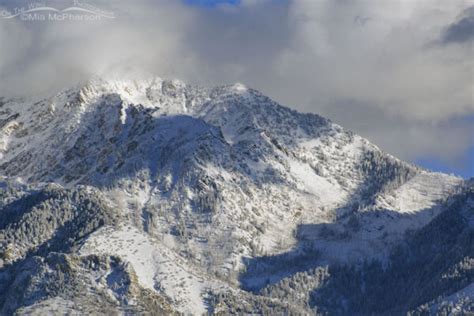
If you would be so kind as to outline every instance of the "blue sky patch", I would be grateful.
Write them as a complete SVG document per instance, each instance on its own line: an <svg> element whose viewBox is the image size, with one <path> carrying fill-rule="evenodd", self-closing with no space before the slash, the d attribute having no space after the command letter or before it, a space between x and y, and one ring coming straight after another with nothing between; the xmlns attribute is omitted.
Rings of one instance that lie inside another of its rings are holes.
<svg viewBox="0 0 474 316"><path fill-rule="evenodd" d="M194 5L208 7L212 7L216 5L222 4L226 4L237 5L240 3L240 0L184 0L184 3L188 5Z"/></svg>

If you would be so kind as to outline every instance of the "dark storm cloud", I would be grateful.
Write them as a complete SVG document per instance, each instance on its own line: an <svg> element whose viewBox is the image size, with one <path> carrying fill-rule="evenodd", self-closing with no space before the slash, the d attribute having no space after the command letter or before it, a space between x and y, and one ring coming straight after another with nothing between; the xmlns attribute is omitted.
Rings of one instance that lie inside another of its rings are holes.
<svg viewBox="0 0 474 316"><path fill-rule="evenodd" d="M452 24L447 28L443 34L442 38L442 42L447 44L452 43L462 43L474 40L474 5L464 11L463 17L458 21Z"/></svg>

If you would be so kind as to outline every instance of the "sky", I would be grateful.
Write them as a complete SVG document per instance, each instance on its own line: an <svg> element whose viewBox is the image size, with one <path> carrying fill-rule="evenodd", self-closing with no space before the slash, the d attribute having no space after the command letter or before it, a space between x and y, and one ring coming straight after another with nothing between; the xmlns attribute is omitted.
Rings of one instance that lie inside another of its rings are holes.
<svg viewBox="0 0 474 316"><path fill-rule="evenodd" d="M193 5L207 7L213 7L217 5L228 4L234 5L238 5L240 4L240 0L184 0L184 3L189 5Z"/></svg>
<svg viewBox="0 0 474 316"><path fill-rule="evenodd" d="M238 82L259 90L282 104L301 111L318 113L367 138L384 150L402 159L414 162L434 170L457 174L466 178L474 176L474 64L473 52L474 30L474 0L447 1L443 0L235 0L142 0L130 1L80 0L85 3L113 13L116 18L97 21L23 21L19 19L0 19L0 95L21 94L25 91L43 93L60 89L96 74L142 72L169 78L178 78L190 83L210 86ZM0 8L11 11L16 7L27 6L31 1L17 0L0 0ZM73 1L43 0L48 6L63 9L71 5Z"/></svg>

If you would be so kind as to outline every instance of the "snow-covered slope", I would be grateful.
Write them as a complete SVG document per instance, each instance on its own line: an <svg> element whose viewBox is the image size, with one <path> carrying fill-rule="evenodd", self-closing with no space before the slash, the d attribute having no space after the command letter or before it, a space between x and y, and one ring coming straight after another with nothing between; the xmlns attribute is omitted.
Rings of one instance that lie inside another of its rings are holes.
<svg viewBox="0 0 474 316"><path fill-rule="evenodd" d="M461 189L463 181L456 177L427 171L399 160L381 151L366 140L317 115L299 113L279 105L264 95L240 84L211 88L189 86L178 80L169 81L158 78L135 80L110 80L95 78L86 83L41 100L31 97L13 100L0 99L0 175L3 179L4 192L0 212L20 213L1 226L4 249L15 249L8 254L10 265L26 264L29 256L46 256L35 246L47 242L66 219L46 234L41 231L33 244L21 246L11 235L21 217L21 197L30 195L52 182L67 192L88 190L101 198L107 207L114 210L114 220L105 221L61 251L81 256L102 255L118 256L132 267L139 286L160 296L176 311L199 314L217 308L218 295L245 298L250 306L298 310L298 306L280 305L271 299L262 301L241 289L260 289L290 277L296 272L336 264L354 264L371 258L387 262L390 249L404 240L405 233L422 228L447 208L442 202ZM73 205L83 205L81 196ZM37 301L22 304L40 306ZM258 267L272 265L264 272Z"/></svg>

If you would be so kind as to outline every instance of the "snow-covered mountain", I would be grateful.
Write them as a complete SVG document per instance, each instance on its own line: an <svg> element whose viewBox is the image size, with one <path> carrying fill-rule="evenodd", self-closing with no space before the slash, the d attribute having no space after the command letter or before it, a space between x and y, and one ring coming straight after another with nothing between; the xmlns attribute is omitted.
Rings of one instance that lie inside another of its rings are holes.
<svg viewBox="0 0 474 316"><path fill-rule="evenodd" d="M47 98L0 99L0 314L91 313L220 314L387 314L472 310L474 263L474 207L473 184L456 177L424 170L385 153L366 140L317 115L300 113L279 105L259 92L239 84L214 88L203 88L157 78L125 80L96 78Z"/></svg>

